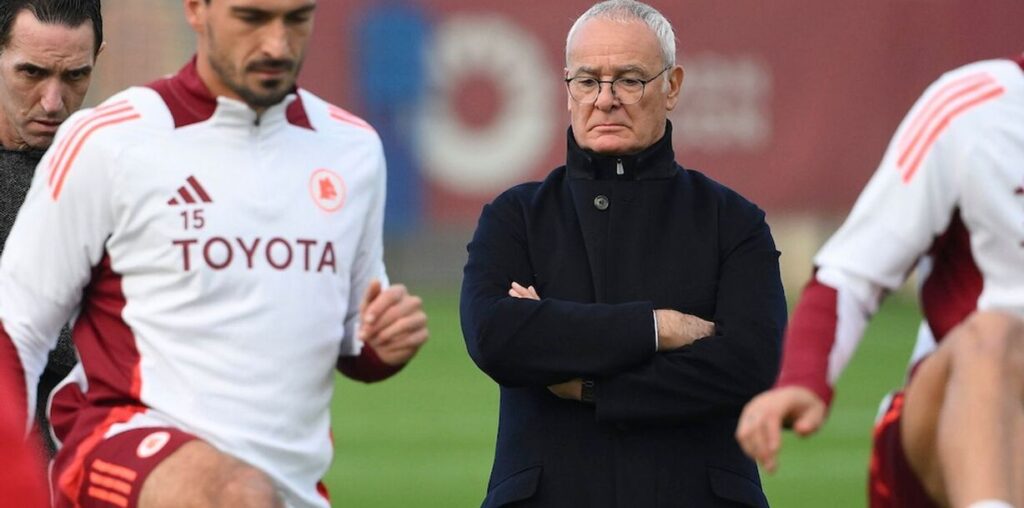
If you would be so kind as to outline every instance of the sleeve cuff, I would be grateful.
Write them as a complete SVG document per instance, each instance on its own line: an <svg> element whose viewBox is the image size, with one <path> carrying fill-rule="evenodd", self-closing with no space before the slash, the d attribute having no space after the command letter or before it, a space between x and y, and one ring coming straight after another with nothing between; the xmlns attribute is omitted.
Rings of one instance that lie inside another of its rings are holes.
<svg viewBox="0 0 1024 508"><path fill-rule="evenodd" d="M657 310L653 310L652 312L654 327L654 343L656 353L659 349L659 339L658 341L659 333L658 323L656 311Z"/></svg>
<svg viewBox="0 0 1024 508"><path fill-rule="evenodd" d="M337 367L340 372L347 377L360 381L369 383L383 380L394 375L404 368L405 364L393 366L382 361L372 347L364 344L359 356L343 356L338 359Z"/></svg>

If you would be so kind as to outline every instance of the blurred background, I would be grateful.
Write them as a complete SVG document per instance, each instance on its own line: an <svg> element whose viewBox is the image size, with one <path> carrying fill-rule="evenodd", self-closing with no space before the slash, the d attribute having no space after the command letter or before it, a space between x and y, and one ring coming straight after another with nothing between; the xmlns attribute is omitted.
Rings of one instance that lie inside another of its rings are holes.
<svg viewBox="0 0 1024 508"><path fill-rule="evenodd" d="M516 182L539 179L563 162L568 121L563 76L565 35L572 23L592 2L580 0L319 0L315 32L299 84L372 123L383 139L389 165L386 251L390 275L424 296L431 317L432 341L400 376L378 386L364 386L339 378L334 410L335 463L326 480L336 506L373 507L407 506L446 507L478 506L484 495L496 428L497 388L467 358L458 323L458 293L465 250L482 205ZM680 61L687 70L680 105L672 115L678 161L736 189L766 210L781 252L786 293L793 299L810 273L810 258L845 215L876 166L893 131L916 97L941 73L973 60L1013 56L1024 49L1020 34L1024 2L1016 0L650 0L676 26ZM829 423L821 434L809 440L787 439L779 473L763 480L773 506L864 506L870 427L880 397L900 383L919 317L911 290L890 297L841 383ZM91 106L120 89L175 72L191 55L195 47L179 0L103 0L107 49L101 57L87 104Z"/></svg>

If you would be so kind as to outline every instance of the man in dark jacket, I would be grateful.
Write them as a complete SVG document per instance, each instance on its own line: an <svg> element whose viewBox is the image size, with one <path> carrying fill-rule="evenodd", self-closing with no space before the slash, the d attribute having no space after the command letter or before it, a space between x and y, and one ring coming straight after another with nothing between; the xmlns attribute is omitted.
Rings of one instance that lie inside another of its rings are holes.
<svg viewBox="0 0 1024 508"><path fill-rule="evenodd" d="M103 46L100 0L0 0L0 141L0 247L4 244L31 183L37 164L52 141L59 125L81 106L89 86L93 66ZM52 455L54 445L50 439L45 409L48 396L53 387L66 376L77 360L66 327L56 348L52 353L37 390L37 421L48 449Z"/></svg>
<svg viewBox="0 0 1024 508"><path fill-rule="evenodd" d="M668 112L676 106L684 73L676 61L673 27L652 7L630 0L612 0L594 6L576 21L568 36L566 78L571 119L566 166L554 170L545 181L515 186L485 207L469 250L462 291L461 318L468 351L480 368L502 386L495 461L483 506L643 507L767 506L754 462L745 457L732 436L738 414L746 401L772 384L777 373L786 311L775 246L762 211L732 190L675 163Z"/></svg>

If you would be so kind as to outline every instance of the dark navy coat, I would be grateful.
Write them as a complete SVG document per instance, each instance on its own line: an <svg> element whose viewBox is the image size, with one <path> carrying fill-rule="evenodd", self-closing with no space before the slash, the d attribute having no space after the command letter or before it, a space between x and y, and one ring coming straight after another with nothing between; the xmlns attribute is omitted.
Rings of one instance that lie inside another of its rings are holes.
<svg viewBox="0 0 1024 508"><path fill-rule="evenodd" d="M640 154L620 158L604 157L579 149L570 130L567 166L556 169L544 181L514 186L485 207L468 251L461 297L461 320L468 351L477 365L500 385L500 413L495 459L483 506L594 508L767 506L755 464L743 454L733 436L739 411L752 396L770 387L777 375L786 310L776 248L761 210L735 192L699 173L675 164L670 125L664 139ZM654 309L670 308L715 322L716 333L675 351L656 353ZM559 399L545 387L576 378L594 378L594 404ZM542 300L515 299L507 296L512 281L535 286Z"/></svg>

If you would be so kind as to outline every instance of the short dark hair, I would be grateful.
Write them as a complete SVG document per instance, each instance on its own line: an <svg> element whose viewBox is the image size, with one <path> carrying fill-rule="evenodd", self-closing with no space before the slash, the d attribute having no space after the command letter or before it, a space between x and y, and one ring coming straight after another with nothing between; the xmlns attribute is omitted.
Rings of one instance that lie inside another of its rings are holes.
<svg viewBox="0 0 1024 508"><path fill-rule="evenodd" d="M76 28L86 22L91 22L94 36L94 55L98 54L103 40L101 5L101 0L0 0L0 51L4 50L9 43L15 20L22 10L28 10L43 24L59 24L72 28Z"/></svg>

